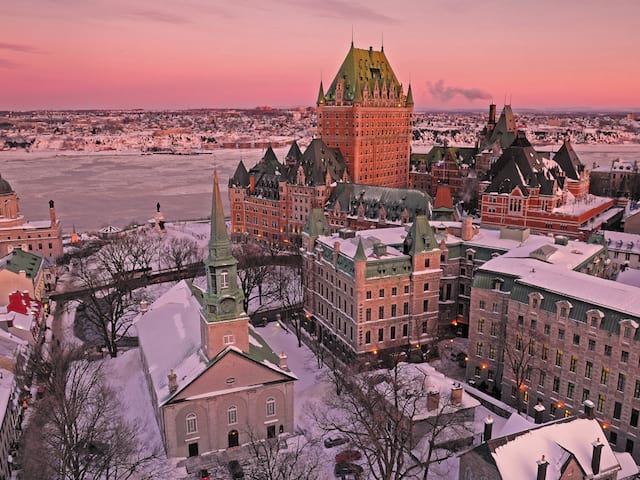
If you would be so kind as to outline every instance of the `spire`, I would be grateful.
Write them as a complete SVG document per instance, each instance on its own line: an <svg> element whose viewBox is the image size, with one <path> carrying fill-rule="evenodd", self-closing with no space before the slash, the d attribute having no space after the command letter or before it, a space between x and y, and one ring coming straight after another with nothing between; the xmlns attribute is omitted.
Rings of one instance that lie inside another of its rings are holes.
<svg viewBox="0 0 640 480"><path fill-rule="evenodd" d="M356 251L354 257L354 261L366 261L366 256L364 250L364 248L362 243L362 239L359 235L358 238L358 243Z"/></svg>
<svg viewBox="0 0 640 480"><path fill-rule="evenodd" d="M213 183L214 190L213 194L211 214L211 233L209 245L210 251L215 244L229 243L224 215L223 206L220 191L217 170L214 170Z"/></svg>
<svg viewBox="0 0 640 480"><path fill-rule="evenodd" d="M414 104L412 93L411 84L409 84L406 99L406 106L413 106Z"/></svg>
<svg viewBox="0 0 640 480"><path fill-rule="evenodd" d="M325 97L324 93L322 80L321 79L319 90L317 101L317 105L323 104L325 101Z"/></svg>

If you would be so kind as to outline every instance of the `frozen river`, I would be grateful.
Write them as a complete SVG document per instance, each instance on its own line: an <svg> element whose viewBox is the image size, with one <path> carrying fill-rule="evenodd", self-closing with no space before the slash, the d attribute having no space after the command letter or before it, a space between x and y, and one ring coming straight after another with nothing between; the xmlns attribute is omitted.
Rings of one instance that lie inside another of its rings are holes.
<svg viewBox="0 0 640 480"><path fill-rule="evenodd" d="M219 170L225 212L229 215L227 181L242 158L248 170L264 153L263 149L247 150L218 150L214 154L192 155L155 155L103 153L61 152L0 152L0 173L19 195L21 211L28 220L48 219L48 199L55 199L57 212L67 233L75 225L78 231L94 230L109 224L124 226L132 222L142 223L154 215L156 202L160 202L165 217L170 220L205 218L210 214L212 175L214 164ZM576 150L587 167L591 168L593 164L609 164L613 159L640 160L640 145L576 145ZM283 160L289 147L275 149L278 159Z"/></svg>

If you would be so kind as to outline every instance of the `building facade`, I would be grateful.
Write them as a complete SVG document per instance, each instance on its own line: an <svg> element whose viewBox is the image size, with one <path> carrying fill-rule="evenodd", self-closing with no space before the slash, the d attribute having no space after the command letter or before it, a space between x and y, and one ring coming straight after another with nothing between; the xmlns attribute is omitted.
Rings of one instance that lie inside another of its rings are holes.
<svg viewBox="0 0 640 480"><path fill-rule="evenodd" d="M285 354L276 355L249 324L249 319L243 308L243 293L238 284L236 260L232 255L223 214L220 192L216 173L214 180L209 255L205 262L208 289L204 290L182 281L155 302L137 320L143 366L146 374L155 413L168 457L196 456L205 452L227 449L293 431L293 376L287 367Z"/></svg>
<svg viewBox="0 0 640 480"><path fill-rule="evenodd" d="M440 275L440 250L426 217L418 216L411 226L356 232L345 230L333 236L321 210L315 210L311 215L303 236L303 259L305 274L303 279L304 309L310 321L310 330L319 343L345 358L350 358L360 355L374 355L382 351L408 351L421 348L434 339L438 331L438 298Z"/></svg>
<svg viewBox="0 0 640 480"><path fill-rule="evenodd" d="M50 219L42 221L26 221L19 211L19 198L8 182L0 177L0 258L17 248L45 257L58 257L63 254L62 241L62 227L57 218L53 200L49 201L49 207Z"/></svg>
<svg viewBox="0 0 640 480"><path fill-rule="evenodd" d="M640 358L638 354L640 311L638 288L607 280L612 268L603 245L573 241L565 242L560 239L559 243L542 244L533 250L524 247L515 249L482 265L475 276L471 296L467 377L481 387L500 395L503 401L533 416L537 413L545 421L583 413L586 399L593 403L596 417L606 429L608 439L614 449L631 453L637 461L640 456L639 440L640 398Z"/></svg>
<svg viewBox="0 0 640 480"><path fill-rule="evenodd" d="M355 48L352 44L334 79L325 93L321 81L317 102L318 133L327 146L340 149L346 160L350 176L355 183L396 187L406 187L408 183L410 144L412 136L412 114L414 105L410 85L406 92L394 73L383 49L378 51Z"/></svg>

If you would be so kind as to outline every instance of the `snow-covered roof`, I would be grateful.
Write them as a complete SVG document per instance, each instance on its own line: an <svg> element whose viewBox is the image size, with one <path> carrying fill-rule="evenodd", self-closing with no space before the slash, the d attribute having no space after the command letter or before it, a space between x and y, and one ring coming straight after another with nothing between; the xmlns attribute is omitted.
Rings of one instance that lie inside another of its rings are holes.
<svg viewBox="0 0 640 480"><path fill-rule="evenodd" d="M358 231L354 237L345 239L341 238L336 234L329 236L319 236L317 241L333 249L335 242L340 242L340 253L350 258L354 258L357 248L359 239L361 239L363 244L365 254L367 258L374 256L373 251L373 244L380 243L388 246L385 256L374 258L387 258L403 256L404 253L390 245L401 245L408 234L406 226L401 227L396 227Z"/></svg>
<svg viewBox="0 0 640 480"><path fill-rule="evenodd" d="M14 377L13 373L5 369L0 368L0 425L4 420L12 393L15 389L15 384Z"/></svg>
<svg viewBox="0 0 640 480"><path fill-rule="evenodd" d="M596 196L590 194L583 198L575 199L553 209L552 213L557 214L578 215L584 213L612 201L611 198Z"/></svg>
<svg viewBox="0 0 640 480"><path fill-rule="evenodd" d="M187 385L206 369L208 361L204 353L201 349L200 324L201 306L194 296L188 283L182 280L150 306L147 312L138 317L136 324L141 348L146 361L158 404L163 405L170 397L168 385L168 376L172 368L177 376L178 385L182 387Z"/></svg>
<svg viewBox="0 0 640 480"><path fill-rule="evenodd" d="M570 421L562 421L550 424L531 430L512 439L495 439L489 442L493 446L491 453L502 478L506 479L533 480L537 478L538 467L537 462L544 456L548 464L546 478L550 480L561 478L561 469L571 455L575 458L587 477L593 475L592 465L593 443L599 439L603 444L601 454L600 473L617 471L621 467L596 419L577 418Z"/></svg>
<svg viewBox="0 0 640 480"><path fill-rule="evenodd" d="M640 235L636 234L605 230L600 233L603 233L609 250L623 252L640 253Z"/></svg>
<svg viewBox="0 0 640 480"><path fill-rule="evenodd" d="M623 271L620 271L617 276L616 281L622 284L638 288L640 285L640 270L632 268L627 268Z"/></svg>

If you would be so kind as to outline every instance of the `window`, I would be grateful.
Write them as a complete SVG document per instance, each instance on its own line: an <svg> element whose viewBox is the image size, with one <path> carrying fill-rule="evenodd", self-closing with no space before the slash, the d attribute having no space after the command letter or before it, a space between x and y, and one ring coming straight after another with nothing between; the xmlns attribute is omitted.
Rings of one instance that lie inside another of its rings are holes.
<svg viewBox="0 0 640 480"><path fill-rule="evenodd" d="M560 378L556 376L555 378L554 376L553 382L552 391L556 393L560 392L559 391L560 383Z"/></svg>
<svg viewBox="0 0 640 480"><path fill-rule="evenodd" d="M391 306L391 317L396 317L397 315L397 306L398 305L394 304L392 305Z"/></svg>
<svg viewBox="0 0 640 480"><path fill-rule="evenodd" d="M541 357L544 361L548 360L549 350L549 346L546 344L544 344L543 347Z"/></svg>
<svg viewBox="0 0 640 480"><path fill-rule="evenodd" d="M549 324L545 324L544 327L544 334L546 335L550 335L550 326Z"/></svg>
<svg viewBox="0 0 640 480"><path fill-rule="evenodd" d="M371 335L370 331L367 331L365 334L365 342L366 344L370 344L371 342Z"/></svg>
<svg viewBox="0 0 640 480"><path fill-rule="evenodd" d="M633 455L634 443L632 439L627 438L626 442L625 451L626 452L632 455Z"/></svg>
<svg viewBox="0 0 640 480"><path fill-rule="evenodd" d="M379 328L378 331L378 342L380 342L384 341L384 330L383 328Z"/></svg>
<svg viewBox="0 0 640 480"><path fill-rule="evenodd" d="M596 344L595 340L589 339L588 344L588 350L591 351L595 351Z"/></svg>
<svg viewBox="0 0 640 480"><path fill-rule="evenodd" d="M604 385L606 385L608 381L609 371L609 369L605 367L603 367L601 372L601 376L600 383Z"/></svg>
<svg viewBox="0 0 640 480"><path fill-rule="evenodd" d="M404 287L404 293L407 294L409 293L409 287L410 286L406 285Z"/></svg>
<svg viewBox="0 0 640 480"><path fill-rule="evenodd" d="M234 344L234 335L232 334L225 334L223 337L223 344L226 345L230 345Z"/></svg>
<svg viewBox="0 0 640 480"><path fill-rule="evenodd" d="M562 366L562 361L563 353L561 350L557 350L556 352L555 365L558 366Z"/></svg>
<svg viewBox="0 0 640 480"><path fill-rule="evenodd" d="M565 336L565 330L563 329L559 329L558 332L558 337L560 340L564 340Z"/></svg>
<svg viewBox="0 0 640 480"><path fill-rule="evenodd" d="M521 351L522 351L523 347L523 340L522 335L517 335L516 340L515 346L516 350Z"/></svg>
<svg viewBox="0 0 640 480"><path fill-rule="evenodd" d="M390 329L390 339L393 340L396 338L396 328L395 326L391 326Z"/></svg>
<svg viewBox="0 0 640 480"><path fill-rule="evenodd" d="M236 406L232 406L230 407L229 407L227 412L228 414L228 424L231 425L237 424L237 408Z"/></svg>
<svg viewBox="0 0 640 480"><path fill-rule="evenodd" d="M380 306L379 308L379 312L378 317L380 319L384 319L384 306Z"/></svg>
<svg viewBox="0 0 640 480"><path fill-rule="evenodd" d="M573 399L575 386L574 385L573 383L569 382L567 385L567 398L572 399Z"/></svg>
<svg viewBox="0 0 640 480"><path fill-rule="evenodd" d="M482 342L478 342L476 345L476 355L478 356L482 356L483 352L483 344Z"/></svg>
<svg viewBox="0 0 640 480"><path fill-rule="evenodd" d="M408 324L403 324L402 331L403 338L408 336Z"/></svg>
<svg viewBox="0 0 640 480"><path fill-rule="evenodd" d="M539 380L539 385L543 387L544 387L546 379L546 372L542 370L540 371Z"/></svg>
<svg viewBox="0 0 640 480"><path fill-rule="evenodd" d="M530 326L531 330L535 330L537 326L537 320L533 319L532 319L530 323Z"/></svg>
<svg viewBox="0 0 640 480"><path fill-rule="evenodd" d="M478 366L476 366L474 370L474 375L477 377L481 376L480 375L480 367Z"/></svg>
<svg viewBox="0 0 640 480"><path fill-rule="evenodd" d="M615 402L614 404L613 417L614 419L618 419L618 421L621 417L622 404L619 402Z"/></svg>
<svg viewBox="0 0 640 480"><path fill-rule="evenodd" d="M479 303L479 308L483 310L487 309L486 308L486 304L485 300L480 300Z"/></svg>
<svg viewBox="0 0 640 480"><path fill-rule="evenodd" d="M489 351L488 355L489 359L494 360L495 360L496 354L496 348L494 344L490 344L489 347Z"/></svg>
<svg viewBox="0 0 640 480"><path fill-rule="evenodd" d="M640 398L640 380L636 380L634 390L634 398Z"/></svg>
<svg viewBox="0 0 640 480"><path fill-rule="evenodd" d="M425 320L421 325L421 332L422 334L426 334L427 332L427 323Z"/></svg>
<svg viewBox="0 0 640 480"><path fill-rule="evenodd" d="M428 300L424 300L423 303L423 312L428 312L429 301Z"/></svg>
<svg viewBox="0 0 640 480"><path fill-rule="evenodd" d="M429 290L429 285L428 283L424 283L423 286L423 291L425 291L425 292Z"/></svg>
<svg viewBox="0 0 640 480"><path fill-rule="evenodd" d="M609 345L605 345L604 350L604 355L607 356L611 356L612 354L612 347Z"/></svg>
<svg viewBox="0 0 640 480"><path fill-rule="evenodd" d="M496 335L497 337L497 327L495 322L493 321L492 320L490 327L490 335L495 337Z"/></svg>
<svg viewBox="0 0 640 480"><path fill-rule="evenodd" d="M424 267L426 268L429 268L430 264L430 259L425 259L424 263Z"/></svg>
<svg viewBox="0 0 640 480"><path fill-rule="evenodd" d="M481 318L478 320L477 331L479 333L483 333L484 329L485 319Z"/></svg>
<svg viewBox="0 0 640 480"><path fill-rule="evenodd" d="M385 293L384 289L380 289L379 292L379 296L380 298L384 298Z"/></svg>
<svg viewBox="0 0 640 480"><path fill-rule="evenodd" d="M599 394L598 397L597 405L596 406L597 411L601 413L605 411L604 410L606 402L606 396L603 394Z"/></svg>
<svg viewBox="0 0 640 480"><path fill-rule="evenodd" d="M392 296L397 296L397 287L393 287L392 290Z"/></svg>
<svg viewBox="0 0 640 480"><path fill-rule="evenodd" d="M630 424L632 427L636 427L638 426L639 410L635 409L632 409L631 411Z"/></svg>
<svg viewBox="0 0 640 480"><path fill-rule="evenodd" d="M186 433L188 434L192 434L197 432L198 431L197 424L197 417L195 413L189 413L186 417Z"/></svg>
<svg viewBox="0 0 640 480"><path fill-rule="evenodd" d="M517 321L519 326L525 325L524 324L524 317L522 315L518 315Z"/></svg>
<svg viewBox="0 0 640 480"><path fill-rule="evenodd" d="M535 353L535 341L532 339L529 340L528 349L528 353L533 356Z"/></svg>
<svg viewBox="0 0 640 480"><path fill-rule="evenodd" d="M584 374L586 378L591 379L592 377L592 371L593 363L590 361L586 361L585 368L585 374Z"/></svg>
<svg viewBox="0 0 640 480"><path fill-rule="evenodd" d="M409 313L409 303L407 302L406 301L403 305L403 313L404 315L408 315Z"/></svg>
<svg viewBox="0 0 640 480"><path fill-rule="evenodd" d="M268 417L275 416L276 412L276 403L275 398L271 397L266 400L266 416Z"/></svg>
<svg viewBox="0 0 640 480"><path fill-rule="evenodd" d="M569 369L570 371L575 373L577 369L577 364L578 360L577 357L572 355L570 361L570 367Z"/></svg>
<svg viewBox="0 0 640 480"><path fill-rule="evenodd" d="M617 432L611 431L609 433L609 440L610 444L615 445L617 444Z"/></svg>
<svg viewBox="0 0 640 480"><path fill-rule="evenodd" d="M589 400L590 392L588 389L585 388L583 389L582 398L582 402L586 401L588 398Z"/></svg>
<svg viewBox="0 0 640 480"><path fill-rule="evenodd" d="M619 360L623 363L628 363L629 356L629 352L627 351L622 351L621 354L621 360Z"/></svg>
<svg viewBox="0 0 640 480"><path fill-rule="evenodd" d="M580 343L580 335L576 334L574 334L573 337L573 344L575 345L579 345Z"/></svg>
<svg viewBox="0 0 640 480"><path fill-rule="evenodd" d="M498 303L493 303L492 306L492 312L497 313L498 313L499 306Z"/></svg>
<svg viewBox="0 0 640 480"><path fill-rule="evenodd" d="M623 392L625 388L626 379L624 374L620 373L618 375L617 386L617 390L621 392Z"/></svg>
<svg viewBox="0 0 640 480"><path fill-rule="evenodd" d="M367 321L371 321L371 308L367 308L365 311L365 320Z"/></svg>
<svg viewBox="0 0 640 480"><path fill-rule="evenodd" d="M371 291L367 291L366 294L366 299L371 299L372 297L372 293Z"/></svg>
<svg viewBox="0 0 640 480"><path fill-rule="evenodd" d="M228 279L229 275L228 270L223 270L220 272L220 276L221 288L228 288Z"/></svg>

